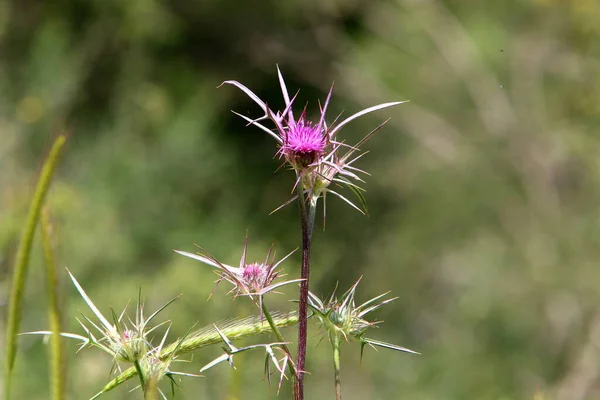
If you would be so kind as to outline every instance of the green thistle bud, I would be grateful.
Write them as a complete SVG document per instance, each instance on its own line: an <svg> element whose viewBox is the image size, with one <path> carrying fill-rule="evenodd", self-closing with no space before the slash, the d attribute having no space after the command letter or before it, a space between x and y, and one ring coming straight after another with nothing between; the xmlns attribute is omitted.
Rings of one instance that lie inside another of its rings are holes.
<svg viewBox="0 0 600 400"><path fill-rule="evenodd" d="M406 348L386 343L363 337L367 329L380 323L382 321L370 322L364 319L364 316L397 299L397 298L382 300L389 292L380 295L357 306L355 302L355 297L356 289L360 281L360 278L353 286L338 299L335 294L335 290L327 301L323 301L313 293L309 293L309 307L314 313L320 323L321 327L327 332L331 341L333 342L342 337L347 341L354 340L360 342L363 347L367 344L374 346L384 347L415 354L417 353Z"/></svg>

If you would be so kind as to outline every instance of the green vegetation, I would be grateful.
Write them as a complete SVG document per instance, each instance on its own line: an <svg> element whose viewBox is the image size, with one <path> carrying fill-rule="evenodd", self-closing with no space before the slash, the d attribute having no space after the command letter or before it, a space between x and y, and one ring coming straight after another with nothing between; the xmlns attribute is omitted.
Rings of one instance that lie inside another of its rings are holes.
<svg viewBox="0 0 600 400"><path fill-rule="evenodd" d="M248 260L260 260L274 241L282 256L299 245L298 207L294 204L268 215L291 197L294 173L278 168L273 139L231 113L232 109L249 116L260 113L255 104L231 87L216 87L227 78L241 81L279 110L283 102L275 75L278 63L290 88L301 87L297 101L314 117L332 82L336 82L328 116L345 115L380 102L411 100L405 105L356 121L343 129L349 143L355 143L389 115L390 122L362 147L371 152L359 161L361 168L372 174L364 185L370 216L362 216L333 195L327 201L327 232L322 232L321 208L317 212L312 253L311 290L319 297L352 285L363 274L356 298L369 299L389 290L398 299L369 316L386 322L368 333L374 339L406 346L423 354L419 358L366 348L361 362L360 347L340 344L343 399L599 399L596 341L600 317L600 156L600 4L591 0L423 1L242 1L164 2L150 0L25 3L9 0L0 4L0 296L3 314L7 316L12 272L37 179L58 130L72 133L47 196L64 331L83 333L74 318L89 311L63 270L69 268L102 312L121 308L142 288L149 311L182 294L162 315L174 322L169 337L182 337L192 325L257 314L248 302L224 298L225 284L213 291L215 275L209 269L174 253L173 248L193 252L195 242L225 262L235 266L246 229L253 243ZM237 355L235 371L222 364L204 372L205 378L181 380L177 399L288 399L292 390L263 382L263 353ZM21 336L13 372L12 399L46 399L50 390L46 344L38 337ZM75 355L77 344L64 340L66 398L90 398L109 382L110 360L94 349ZM50 329L42 239L33 241L20 332ZM312 322L307 363L306 399L333 398L331 350ZM217 345L180 357L193 362L176 366L193 374L223 352ZM101 397L107 399L140 399L133 380ZM297 288L285 288L286 295L269 297L269 309L285 312L297 307L286 301ZM284 267L289 279L299 278L300 254L294 254ZM240 346L264 341L244 338ZM0 330L4 336L7 318L2 318Z"/></svg>

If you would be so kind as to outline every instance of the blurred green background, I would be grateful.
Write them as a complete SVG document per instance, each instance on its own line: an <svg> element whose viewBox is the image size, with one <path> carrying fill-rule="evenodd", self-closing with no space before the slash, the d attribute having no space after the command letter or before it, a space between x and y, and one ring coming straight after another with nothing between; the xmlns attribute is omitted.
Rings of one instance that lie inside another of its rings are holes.
<svg viewBox="0 0 600 400"><path fill-rule="evenodd" d="M223 284L207 302L215 277L210 268L174 254L173 249L193 251L195 242L228 264L238 262L246 229L250 238L250 259L261 259L273 241L281 256L299 245L300 235L295 204L269 216L269 212L288 200L294 174L278 168L274 140L229 112L260 116L260 109L235 87L216 88L225 79L239 79L277 109L282 104L274 65L280 65L291 92L301 89L298 100L314 117L332 81L336 84L330 115L345 114L382 102L408 99L412 102L373 114L345 127L341 134L352 144L385 118L393 119L365 147L371 152L357 165L371 173L365 185L371 216L364 217L336 198L328 199L327 231L316 228L313 253L312 290L325 296L338 282L343 289L364 275L357 294L359 302L389 290L400 298L372 316L386 322L369 336L419 350L423 356L368 350L361 366L358 344L342 347L343 392L346 399L600 399L600 3L596 0L406 0L388 1L328 0L260 1L60 0L52 2L4 0L0 3L0 308L5 315L12 262L33 188L43 159L57 131L67 130L71 137L49 196L58 264L70 268L103 312L122 308L143 288L149 312L177 294L184 293L162 316L173 321L172 339L192 326L256 312L245 299L229 300ZM237 372L221 364L199 379L183 379L179 399L276 399L276 387L263 382L262 353L237 357ZM22 337L16 365L15 399L48 398L47 349L42 340ZM76 344L67 342L69 399L89 398L108 380L111 361L101 351L87 350L75 355ZM309 348L307 400L334 397L330 348L315 328ZM39 238L31 265L22 331L47 329L43 266ZM88 311L63 272L62 285L66 330L82 333L74 318ZM195 353L191 364L178 364L179 370L194 372L220 353L218 347ZM267 299L273 309L294 309L292 289ZM140 399L132 384L105 395L106 399ZM299 277L299 254L284 264L289 277ZM290 398L287 386L278 398ZM284 332L295 341L295 329ZM247 342L267 342L268 336Z"/></svg>

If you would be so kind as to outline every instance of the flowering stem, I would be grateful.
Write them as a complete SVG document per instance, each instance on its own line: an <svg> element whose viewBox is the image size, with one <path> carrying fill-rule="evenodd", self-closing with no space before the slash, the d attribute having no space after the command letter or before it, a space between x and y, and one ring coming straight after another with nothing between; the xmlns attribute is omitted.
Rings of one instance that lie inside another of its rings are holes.
<svg viewBox="0 0 600 400"><path fill-rule="evenodd" d="M282 335L274 321L263 299L262 304L262 310L264 315L267 320L272 331L275 335L276 336L278 341L280 342L284 342L284 340ZM287 347L288 346L284 345L284 348L287 352Z"/></svg>
<svg viewBox="0 0 600 400"><path fill-rule="evenodd" d="M157 400L157 379L150 377L147 380L144 376L144 372L140 364L139 360L134 360L134 365L139 377L140 385L142 389L144 397L144 400Z"/></svg>
<svg viewBox="0 0 600 400"><path fill-rule="evenodd" d="M157 387L157 383L155 379L152 379L147 382L147 386L144 391L144 400L157 400L157 392L158 388Z"/></svg>
<svg viewBox="0 0 600 400"><path fill-rule="evenodd" d="M284 343L285 341L279 329L275 323L263 299L261 302L262 304L262 311L270 326L272 331L275 335L278 341L282 343L282 347L291 359L291 353L287 345ZM292 362L287 362L291 374L293 376L297 375L295 370Z"/></svg>
<svg viewBox="0 0 600 400"><path fill-rule="evenodd" d="M308 211L306 205L306 199L301 183L297 188L298 198L300 211L302 235L302 253L301 280L299 303L298 347L298 353L296 363L296 379L294 387L294 400L304 400L304 395L303 374L305 366L307 342L307 309L309 285L310 259L311 240L314 223L317 200L318 198L311 196Z"/></svg>
<svg viewBox="0 0 600 400"><path fill-rule="evenodd" d="M341 400L341 390L340 367L340 335L336 333L332 337L333 353L333 358L335 377L335 386L336 400Z"/></svg>

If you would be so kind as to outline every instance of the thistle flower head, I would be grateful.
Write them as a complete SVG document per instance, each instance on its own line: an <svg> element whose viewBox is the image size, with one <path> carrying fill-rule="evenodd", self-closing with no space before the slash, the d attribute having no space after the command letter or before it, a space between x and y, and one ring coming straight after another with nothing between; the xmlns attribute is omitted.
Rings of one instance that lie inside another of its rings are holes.
<svg viewBox="0 0 600 400"><path fill-rule="evenodd" d="M171 300L147 317L144 314L144 307L140 290L137 304L135 319L131 319L125 315L126 308L118 317L112 309L112 323L101 313L73 275L68 271L71 279L76 288L98 321L97 323L85 316L79 322L86 334L85 336L77 334L60 332L61 336L80 341L80 350L86 347L96 347L111 355L115 362L122 362L134 365L130 368L140 373L140 382L146 392L149 387L153 387L165 376L181 375L186 376L199 376L197 375L171 371L169 367L176 357L179 348L188 334L169 347L174 347L168 355L163 356L162 352L170 327L170 321L165 321L150 328L149 324L159 313L174 301L177 297ZM158 328L165 324L169 324L159 345L155 347L151 342L149 336ZM52 335L53 331L37 331L24 333L32 335ZM107 390L103 390L91 398L96 398ZM156 388L162 395L166 398L160 389Z"/></svg>
<svg viewBox="0 0 600 400"><path fill-rule="evenodd" d="M370 322L364 319L365 316L397 298L382 300L389 292L382 294L371 299L362 304L357 306L355 302L355 297L356 289L360 281L360 278L354 285L339 298L337 298L334 291L327 301L323 301L311 292L309 292L309 307L315 314L321 325L329 335L330 339L337 337L343 337L346 341L355 340L361 343L361 349L366 345L383 347L410 353L419 354L415 352L403 347L367 338L363 336L367 329L378 324L380 322Z"/></svg>
<svg viewBox="0 0 600 400"><path fill-rule="evenodd" d="M252 264L247 264L241 268L241 281L243 281L246 287L250 288L252 292L259 293L266 287L271 284L278 274L278 272L273 270L270 266L262 263L250 263Z"/></svg>
<svg viewBox="0 0 600 400"><path fill-rule="evenodd" d="M264 115L256 119L252 119L240 114L235 113L252 125L256 126L270 135L278 142L279 148L278 153L296 172L297 178L296 185L300 185L314 198L319 198L329 192L341 198L360 211L362 210L340 194L330 188L332 182L348 187L356 194L365 209L365 203L360 191L362 190L354 181L363 182L357 173L365 173L352 165L363 155L355 155L361 151L360 147L388 121L382 123L354 146L349 146L336 137L340 129L350 122L366 114L403 103L405 102L389 102L370 107L354 114L338 123L327 125L326 114L333 90L333 84L323 106L319 106L320 116L317 123L306 119L306 109L296 118L292 109L296 96L290 98L284 79L278 67L278 76L285 106L282 111L274 111L252 91L238 81L229 80L222 83L236 86L252 99L262 110ZM271 129L259 122L267 119L271 120L275 129Z"/></svg>
<svg viewBox="0 0 600 400"><path fill-rule="evenodd" d="M302 171L319 160L325 152L327 141L326 131L321 127L307 120L304 112L298 121L286 121L286 130L283 131L282 142L279 152L295 170Z"/></svg>
<svg viewBox="0 0 600 400"><path fill-rule="evenodd" d="M149 352L152 347L148 337L154 330L168 322L167 320L149 329L149 323L164 309L177 298L172 299L148 317L144 317L143 306L140 291L136 311L135 321L125 315L126 307L118 317L112 309L111 322L100 312L73 275L69 272L72 281L81 296L97 319L98 323L83 315L83 320L77 319L85 332L86 336L69 333L61 333L61 336L79 340L81 344L80 349L87 347L97 347L109 354L117 361L132 363L140 360ZM26 334L51 335L52 331L34 331ZM94 333L91 328L98 332Z"/></svg>
<svg viewBox="0 0 600 400"><path fill-rule="evenodd" d="M222 263L206 251L202 249L198 254L195 254L176 250L177 253L202 262L215 268L219 278L218 282L225 280L231 283L233 287L230 292L234 293L234 296L244 295L253 298L255 295L260 300L263 295L285 285L292 283L301 281L301 279L292 280L274 283L275 279L281 276L281 272L278 268L280 264L296 251L293 251L277 262L275 262L275 254L273 246L269 249L264 262L256 262L246 263L247 247L247 238L246 238L239 267L235 267Z"/></svg>
<svg viewBox="0 0 600 400"><path fill-rule="evenodd" d="M95 323L90 318L83 316L84 322L78 318L78 321L86 333L86 336L71 334L62 334L65 336L80 339L82 343L81 348L90 346L97 347L111 355L117 361L133 363L143 358L152 346L148 338L149 334L169 321L165 321L149 329L149 323L164 309L177 298L172 299L148 317L144 316L144 307L140 290L134 320L126 316L126 307L119 316L111 309L111 322L101 313L72 274L69 272L72 281L79 293L99 322ZM92 328L100 334L99 338L92 332ZM49 332L43 331L34 333L43 334L49 334Z"/></svg>
<svg viewBox="0 0 600 400"><path fill-rule="evenodd" d="M127 329L121 332L120 332L118 336L106 335L106 341L109 347L118 361L129 362L133 362L142 358L150 346L146 338L147 333L139 330ZM119 326L120 320L114 326Z"/></svg>

